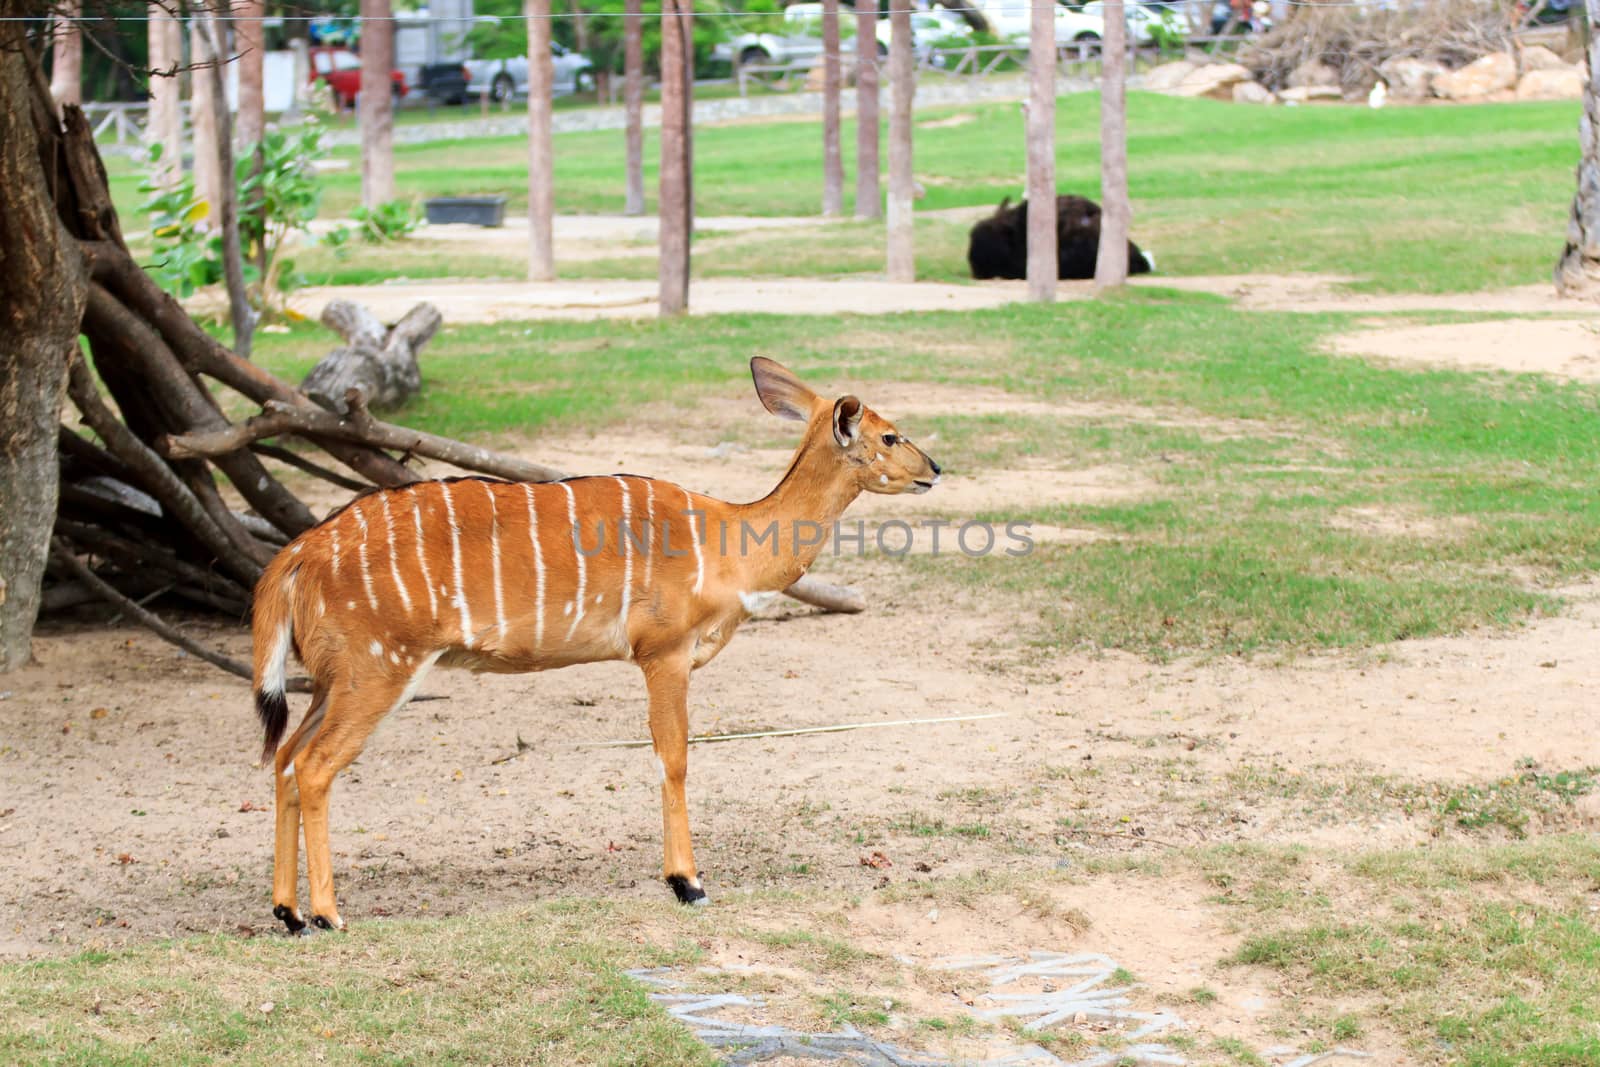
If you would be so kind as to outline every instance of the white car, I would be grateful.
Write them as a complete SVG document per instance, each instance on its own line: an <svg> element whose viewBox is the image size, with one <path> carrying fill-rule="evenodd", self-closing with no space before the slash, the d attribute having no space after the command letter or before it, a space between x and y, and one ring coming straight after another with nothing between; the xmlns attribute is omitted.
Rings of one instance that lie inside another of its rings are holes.
<svg viewBox="0 0 1600 1067"><path fill-rule="evenodd" d="M492 100L497 103L519 96L527 96L529 64L526 55L507 59L483 60L467 60L465 65L470 75L469 92L476 94L489 93ZM594 85L591 60L579 53L570 51L558 43L552 41L553 77L553 96L565 96L591 89Z"/></svg>
<svg viewBox="0 0 1600 1067"><path fill-rule="evenodd" d="M1183 36L1186 32L1181 21L1169 5L1148 5L1126 0L1124 10L1128 36L1135 43L1141 45L1155 43L1158 30L1168 38ZM1092 0L1081 7L1082 14L1097 20L1104 26L1104 5L1102 0ZM1080 36L1074 40L1085 39Z"/></svg>
<svg viewBox="0 0 1600 1067"><path fill-rule="evenodd" d="M1104 35L1104 6L1101 0L1092 0L1075 9L1058 3L1054 13L1055 39L1058 44L1098 42ZM990 0L977 7L998 37L1014 40L1026 39L1031 34L1031 4L1026 0ZM1133 0L1125 0L1125 18L1130 39L1139 44L1149 44L1155 37L1154 24L1165 24L1178 33L1178 22L1167 6L1157 10Z"/></svg>
<svg viewBox="0 0 1600 1067"><path fill-rule="evenodd" d="M823 6L819 3L797 3L783 9L785 28L783 33L745 33L715 45L713 58L742 65L797 63L814 59L822 53L821 23ZM964 20L943 10L911 13L913 52L923 59L937 42L953 37L969 37L972 31ZM854 54L854 14L848 7L840 6L841 53ZM875 27L877 53L886 56L892 33L891 22L881 17Z"/></svg>

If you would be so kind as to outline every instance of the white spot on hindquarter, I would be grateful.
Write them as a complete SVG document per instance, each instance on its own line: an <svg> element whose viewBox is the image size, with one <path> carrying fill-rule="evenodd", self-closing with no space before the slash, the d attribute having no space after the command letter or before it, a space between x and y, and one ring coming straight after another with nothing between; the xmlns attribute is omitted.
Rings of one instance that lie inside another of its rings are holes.
<svg viewBox="0 0 1600 1067"><path fill-rule="evenodd" d="M389 550L389 560L391 576L395 583L405 611L410 614L412 603L408 588L402 580L398 566L398 556L391 508L388 493L382 493L379 497L384 520Z"/></svg>
<svg viewBox="0 0 1600 1067"><path fill-rule="evenodd" d="M602 603L604 595L603 593L598 593L594 599L596 604Z"/></svg>
<svg viewBox="0 0 1600 1067"><path fill-rule="evenodd" d="M560 485L566 494L569 523L572 534L573 546L576 568L575 604L568 604L569 612L575 607L575 613L566 636L567 641L571 641L583 616L583 606L586 574L585 557L578 547L581 536L578 526L574 492L570 484L563 481Z"/></svg>
<svg viewBox="0 0 1600 1067"><path fill-rule="evenodd" d="M347 610L353 611L356 606L356 602L353 600L349 600L347 603Z"/></svg>
<svg viewBox="0 0 1600 1067"><path fill-rule="evenodd" d="M369 649L370 653L375 657L381 657L383 650L380 642L373 640L370 644Z"/></svg>
<svg viewBox="0 0 1600 1067"><path fill-rule="evenodd" d="M888 484L889 478L887 474L880 474L880 484Z"/></svg>
<svg viewBox="0 0 1600 1067"><path fill-rule="evenodd" d="M438 614L438 606L424 549L424 528L420 507L421 490L412 490L411 498L413 506L414 522L416 534L416 553L424 588L428 592L430 607L430 616L436 619Z"/></svg>
<svg viewBox="0 0 1600 1067"><path fill-rule="evenodd" d="M534 645L536 649L542 647L544 626L545 571L538 534L538 527L533 488L529 483L523 483L523 489L526 497L529 522L529 535L532 546L535 572L535 632Z"/></svg>
<svg viewBox="0 0 1600 1067"><path fill-rule="evenodd" d="M463 645L470 649L474 643L470 610L465 594L462 578L462 569L460 545L460 534L453 505L452 485L448 483L441 483L443 491L450 533L454 580L456 591L453 601L458 611Z"/></svg>
<svg viewBox="0 0 1600 1067"><path fill-rule="evenodd" d="M507 624L504 609L504 600L499 535L499 524L498 511L493 488L488 482L482 483L489 500L491 515L491 552L497 632L499 638L502 643L506 637Z"/></svg>
<svg viewBox="0 0 1600 1067"><path fill-rule="evenodd" d="M372 610L377 611L379 607L369 570L367 545L369 526L358 504L351 509L361 533L361 538L358 544L358 554L362 583L366 598Z"/></svg>
<svg viewBox="0 0 1600 1067"><path fill-rule="evenodd" d="M401 657L397 652L391 651L389 657L392 663L396 665L399 665L401 661Z"/></svg>
<svg viewBox="0 0 1600 1067"><path fill-rule="evenodd" d="M296 543L290 546L290 553L293 555L298 555L303 549L303 544L297 541Z"/></svg>

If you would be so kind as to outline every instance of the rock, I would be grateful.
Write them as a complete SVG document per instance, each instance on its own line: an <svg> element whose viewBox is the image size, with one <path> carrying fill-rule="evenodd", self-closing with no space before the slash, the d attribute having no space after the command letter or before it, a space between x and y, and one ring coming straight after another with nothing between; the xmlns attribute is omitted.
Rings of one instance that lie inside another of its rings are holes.
<svg viewBox="0 0 1600 1067"><path fill-rule="evenodd" d="M1342 91L1337 86L1303 86L1283 90L1278 96L1284 104L1301 104L1313 101L1339 101L1343 99Z"/></svg>
<svg viewBox="0 0 1600 1067"><path fill-rule="evenodd" d="M1585 79L1580 68L1564 65L1560 68L1529 70L1517 83L1515 94L1516 100L1558 100L1581 99L1584 91Z"/></svg>
<svg viewBox="0 0 1600 1067"><path fill-rule="evenodd" d="M1217 63L1203 66L1191 71L1173 91L1175 95L1190 97L1208 97L1214 99L1231 100L1233 87L1237 84L1252 80L1252 73L1242 65L1230 63Z"/></svg>
<svg viewBox="0 0 1600 1067"><path fill-rule="evenodd" d="M1460 101L1467 100L1481 100L1501 91L1512 90L1517 86L1517 74L1515 60L1508 53L1490 53L1457 70L1435 76L1432 83L1434 94L1442 98Z"/></svg>
<svg viewBox="0 0 1600 1067"><path fill-rule="evenodd" d="M1389 94L1398 99L1414 100L1429 98L1432 94L1432 81L1437 76L1447 73L1446 68L1435 62L1408 57L1394 57L1383 62L1377 70L1389 87Z"/></svg>
<svg viewBox="0 0 1600 1067"><path fill-rule="evenodd" d="M1552 50L1542 45L1531 45L1522 49L1520 60L1520 68L1523 72L1566 69L1571 66Z"/></svg>
<svg viewBox="0 0 1600 1067"><path fill-rule="evenodd" d="M1341 82L1340 74L1332 67L1316 58L1301 64L1290 73L1286 85L1291 88L1319 86L1339 86Z"/></svg>
<svg viewBox="0 0 1600 1067"><path fill-rule="evenodd" d="M1247 81L1235 84L1232 89L1232 98L1234 102L1240 103L1263 104L1273 104L1277 102L1277 97L1269 90L1255 81Z"/></svg>
<svg viewBox="0 0 1600 1067"><path fill-rule="evenodd" d="M1162 64L1147 72L1144 77L1144 88L1149 91L1166 93L1174 90L1199 64L1185 59L1173 62Z"/></svg>

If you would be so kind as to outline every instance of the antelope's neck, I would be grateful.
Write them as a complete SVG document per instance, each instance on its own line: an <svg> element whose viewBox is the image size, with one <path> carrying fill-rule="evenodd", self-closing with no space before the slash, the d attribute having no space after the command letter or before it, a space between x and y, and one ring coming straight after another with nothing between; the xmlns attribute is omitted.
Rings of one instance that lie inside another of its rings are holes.
<svg viewBox="0 0 1600 1067"><path fill-rule="evenodd" d="M738 561L748 589L752 591L781 591L802 576L833 536L835 522L861 492L853 471L840 463L822 435L831 432L824 423L812 425L791 463L788 472L773 491L759 501L734 507L732 517L744 542L736 542ZM776 527L776 552L770 538L756 541Z"/></svg>

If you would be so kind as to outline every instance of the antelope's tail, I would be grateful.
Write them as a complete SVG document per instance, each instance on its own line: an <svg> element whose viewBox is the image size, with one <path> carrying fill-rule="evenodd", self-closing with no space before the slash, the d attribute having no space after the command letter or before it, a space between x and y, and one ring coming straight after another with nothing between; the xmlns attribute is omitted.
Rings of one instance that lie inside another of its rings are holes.
<svg viewBox="0 0 1600 1067"><path fill-rule="evenodd" d="M255 590L253 612L253 666L255 706L264 731L263 747L260 765L266 767L272 763L287 725L286 671L289 654L294 645L292 601L296 568L280 566L275 560L263 574Z"/></svg>

